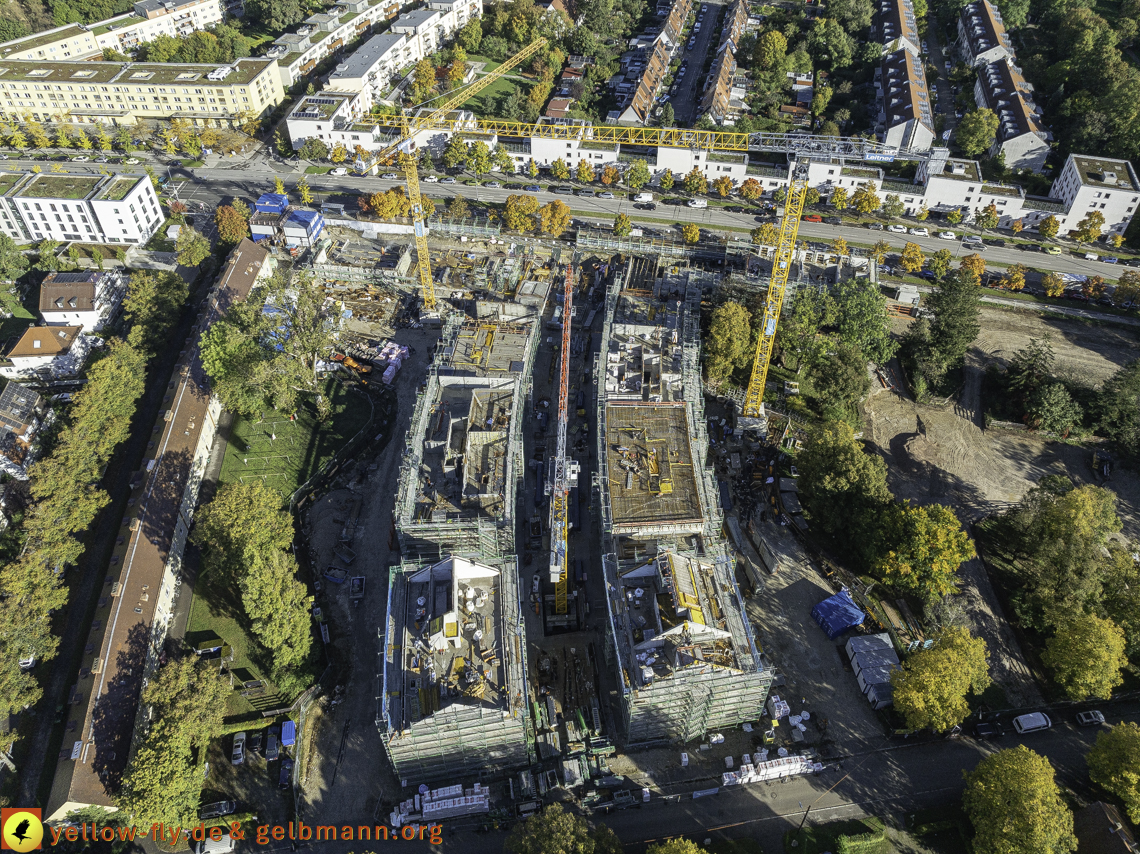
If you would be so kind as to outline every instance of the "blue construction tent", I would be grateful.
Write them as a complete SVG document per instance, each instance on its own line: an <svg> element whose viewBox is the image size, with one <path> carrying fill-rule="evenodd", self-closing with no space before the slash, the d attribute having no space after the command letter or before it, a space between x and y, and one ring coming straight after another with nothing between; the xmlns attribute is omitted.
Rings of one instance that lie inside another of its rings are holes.
<svg viewBox="0 0 1140 854"><path fill-rule="evenodd" d="M255 202L255 211L263 213L279 214L285 212L289 204L288 197L282 194L270 193L265 193Z"/></svg>
<svg viewBox="0 0 1140 854"><path fill-rule="evenodd" d="M828 635L829 639L834 640L848 630L861 624L865 620L865 615L854 602L845 587L844 589L813 607L811 614Z"/></svg>
<svg viewBox="0 0 1140 854"><path fill-rule="evenodd" d="M281 743L285 746L294 746L296 739L296 726L293 720L286 720L282 726Z"/></svg>

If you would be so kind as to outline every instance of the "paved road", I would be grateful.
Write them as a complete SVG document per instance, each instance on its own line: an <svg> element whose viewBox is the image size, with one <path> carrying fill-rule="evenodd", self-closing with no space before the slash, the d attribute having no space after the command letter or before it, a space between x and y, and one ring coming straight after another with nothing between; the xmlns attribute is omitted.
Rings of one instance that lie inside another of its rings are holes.
<svg viewBox="0 0 1140 854"><path fill-rule="evenodd" d="M713 39L717 29L717 24L724 8L719 0L704 0L708 7L701 25L701 32L696 34L696 41L692 50L682 50L682 57L688 60L688 66L676 93L670 98L674 105L676 122L680 125L690 124L697 117L705 83L704 64L709 52L717 49ZM693 7L699 18L702 3L696 0Z"/></svg>

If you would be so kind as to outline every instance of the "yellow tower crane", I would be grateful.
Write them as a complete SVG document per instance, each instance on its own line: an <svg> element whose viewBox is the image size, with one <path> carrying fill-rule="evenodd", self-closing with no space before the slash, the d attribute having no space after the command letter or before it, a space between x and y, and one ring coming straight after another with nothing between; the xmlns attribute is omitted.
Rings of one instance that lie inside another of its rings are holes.
<svg viewBox="0 0 1140 854"><path fill-rule="evenodd" d="M746 417L758 417L761 413L761 407L770 360L783 301L794 256L799 227L808 188L808 167L806 161L795 165L787 192L766 300L764 318L754 359L750 380L745 394L742 415Z"/></svg>
<svg viewBox="0 0 1140 854"><path fill-rule="evenodd" d="M412 138L422 128L431 128L437 125L447 114L496 81L506 73L540 51L546 44L546 38L539 38L507 60L494 70L448 98L428 116L421 118L397 117L399 132L395 141L375 154L376 161L382 161L398 153L398 161L405 174L418 259L418 267L424 310L435 311L436 302L426 235L426 229L416 161L412 153L414 146Z"/></svg>

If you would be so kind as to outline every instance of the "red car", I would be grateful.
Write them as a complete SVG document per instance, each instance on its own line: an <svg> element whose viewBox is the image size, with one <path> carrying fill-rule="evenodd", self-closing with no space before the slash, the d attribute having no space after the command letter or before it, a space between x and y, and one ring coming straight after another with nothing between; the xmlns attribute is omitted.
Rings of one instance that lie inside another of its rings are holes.
<svg viewBox="0 0 1140 854"><path fill-rule="evenodd" d="M807 222L820 223L822 222L822 217L819 215L813 214L803 215L803 221Z"/></svg>

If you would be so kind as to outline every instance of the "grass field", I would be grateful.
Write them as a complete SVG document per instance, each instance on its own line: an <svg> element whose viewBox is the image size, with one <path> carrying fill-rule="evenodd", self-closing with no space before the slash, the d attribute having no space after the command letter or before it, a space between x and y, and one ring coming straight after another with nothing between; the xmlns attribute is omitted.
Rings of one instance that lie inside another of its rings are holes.
<svg viewBox="0 0 1140 854"><path fill-rule="evenodd" d="M0 321L0 344L20 335L35 322L35 315L23 305L18 296L6 288L0 288L0 303L11 316Z"/></svg>
<svg viewBox="0 0 1140 854"><path fill-rule="evenodd" d="M517 87L523 86L525 91L529 91L529 86L513 80L503 78L497 81L472 98L466 101L460 106L474 111L478 114L493 114L492 106L497 100L513 91Z"/></svg>
<svg viewBox="0 0 1140 854"><path fill-rule="evenodd" d="M289 414L270 410L262 413L261 418L235 417L220 477L221 482L247 482L253 479L260 479L287 497L321 468L365 425L371 415L371 404L365 397L330 379L325 388L333 403L333 414L322 424L316 421L316 409L311 399L305 400L291 421Z"/></svg>

